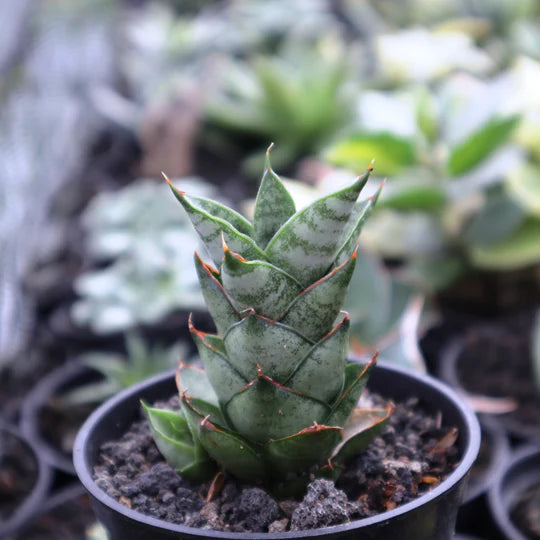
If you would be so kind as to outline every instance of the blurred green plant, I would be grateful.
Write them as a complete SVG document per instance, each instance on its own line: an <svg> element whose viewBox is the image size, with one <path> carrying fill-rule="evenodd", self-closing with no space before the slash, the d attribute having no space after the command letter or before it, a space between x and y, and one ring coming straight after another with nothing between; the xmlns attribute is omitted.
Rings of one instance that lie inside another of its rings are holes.
<svg viewBox="0 0 540 540"><path fill-rule="evenodd" d="M403 264L403 270L414 283L430 290L444 288L472 267L500 271L523 267L540 262L540 216L538 212L538 184L535 170L524 166L527 155L522 145L516 145L523 109L517 106L501 107L500 103L511 104L507 97L514 85L505 79L484 82L462 75L449 79L435 91L424 87L393 93L375 92L367 93L360 107L366 116L374 117L379 131L362 130L335 143L326 151L325 157L336 165L359 170L368 156L374 156L378 173L391 177L374 215L367 224L362 239L366 248L388 259L399 259Z"/></svg>
<svg viewBox="0 0 540 540"><path fill-rule="evenodd" d="M104 268L83 273L77 279L74 286L79 298L72 307L72 316L77 325L88 327L98 335L127 330L141 324L154 324L177 309L190 310L203 308L204 304L195 271L192 264L192 254L200 246L193 234L190 222L165 195L167 186L159 182L150 180L140 180L117 192L100 194L92 201L83 215L82 220L88 232L88 245L90 254L98 261L109 261L108 265ZM211 195L215 189L200 180L192 179L183 179L180 184L201 196Z"/></svg>
<svg viewBox="0 0 540 540"><path fill-rule="evenodd" d="M356 84L353 80L351 58L345 54L344 45L338 38L328 36L324 40L300 42L288 41L276 56L259 56L247 62L228 60L224 69L227 78L223 88L210 98L206 110L206 120L230 146L231 134L253 138L258 142L258 151L248 164L248 171L259 171L264 159L264 150L269 141L279 140L280 144L273 154L273 162L283 168L302 156L316 152L331 140L354 120Z"/></svg>
<svg viewBox="0 0 540 540"><path fill-rule="evenodd" d="M67 405L97 404L107 399L123 389L159 373L172 369L177 366L179 357L184 357L187 351L186 345L180 343L168 348L155 346L151 348L137 333L128 333L125 339L126 354L107 352L92 352L82 355L79 359L85 365L99 372L103 376L100 380L77 387L62 394L61 399Z"/></svg>

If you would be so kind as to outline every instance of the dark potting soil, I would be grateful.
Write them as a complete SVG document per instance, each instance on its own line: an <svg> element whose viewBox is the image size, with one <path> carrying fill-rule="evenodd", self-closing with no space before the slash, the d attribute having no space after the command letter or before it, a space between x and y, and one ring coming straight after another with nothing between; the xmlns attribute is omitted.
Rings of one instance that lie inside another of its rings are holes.
<svg viewBox="0 0 540 540"><path fill-rule="evenodd" d="M210 483L194 486L182 479L163 459L154 443L146 420L136 421L120 439L103 444L94 476L99 487L123 504L139 512L172 522L200 528L244 532L277 532L287 530L313 529L347 522L387 511L412 500L436 486L454 469L459 457L455 442L455 429L441 426L440 415L431 416L425 413L416 399L411 399L404 403L398 403L389 422L364 453L349 464L337 484L323 478L311 481L303 501L286 500L278 501L261 488L244 484L226 476L222 489L213 500L207 501ZM172 409L179 407L176 395L165 405ZM371 395L373 401L380 405L382 399Z"/></svg>
<svg viewBox="0 0 540 540"><path fill-rule="evenodd" d="M502 420L526 426L537 426L540 430L540 393L535 386L530 346L533 316L529 314L524 314L509 321L499 323L488 333L472 329L466 335L464 345L457 362L457 374L465 389L475 394L499 397L510 397L516 400L518 406L515 411L500 416Z"/></svg>
<svg viewBox="0 0 540 540"><path fill-rule="evenodd" d="M0 428L0 521L4 521L10 518L14 511L31 492L36 482L38 473L38 465L34 453L25 441L9 431Z"/></svg>
<svg viewBox="0 0 540 540"><path fill-rule="evenodd" d="M540 540L540 484L535 484L523 492L510 511L510 515L511 519L524 535L527 538L531 540Z"/></svg>

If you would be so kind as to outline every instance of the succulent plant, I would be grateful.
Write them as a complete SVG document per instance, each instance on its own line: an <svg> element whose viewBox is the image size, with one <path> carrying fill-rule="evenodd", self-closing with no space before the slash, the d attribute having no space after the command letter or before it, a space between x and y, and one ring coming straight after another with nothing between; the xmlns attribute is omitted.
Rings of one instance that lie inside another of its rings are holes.
<svg viewBox="0 0 540 540"><path fill-rule="evenodd" d="M400 261L411 282L429 291L445 288L469 271L479 269L502 272L534 265L540 260L538 207L537 169L525 166L526 155L522 146L515 143L522 127L523 106L516 97L512 102L513 90L522 79L510 72L503 78L486 82L463 74L449 79L434 92L424 87L400 93L365 92L361 105L361 116L375 116L376 131L365 130L335 143L327 152L326 160L356 170L368 154L375 157L379 171L392 177L372 219L363 232L362 243L367 249L389 259ZM506 108L499 107L501 102L507 103Z"/></svg>
<svg viewBox="0 0 540 540"><path fill-rule="evenodd" d="M253 57L248 61L229 61L226 71L227 77L223 89L209 99L206 109L206 119L209 125L209 137L213 127L215 139L225 131L226 144L231 147L231 135L237 136L244 146L246 137L260 145L246 163L247 171L258 173L264 157L264 141L275 139L281 142L273 157L273 161L281 166L289 165L302 156L316 152L337 134L348 126L355 115L355 94L357 90L349 59L345 53L345 46L338 37L327 36L326 40L319 40L314 43L289 41L283 44L278 55Z"/></svg>
<svg viewBox="0 0 540 540"><path fill-rule="evenodd" d="M203 301L196 274L191 263L191 254L199 245L191 232L189 220L179 214L175 202L166 200L168 187L148 179L141 179L116 192L98 194L89 205L82 217L88 236L88 250L94 260L111 262L106 267L88 271L77 277L75 284L75 289L79 297L72 307L71 314L73 320L77 325L90 328L94 333L102 335L130 329L142 324L152 325L177 310L191 310L203 308ZM200 196L212 195L215 191L210 185L197 178L184 178L181 183Z"/></svg>
<svg viewBox="0 0 540 540"><path fill-rule="evenodd" d="M174 193L190 217L218 269L204 262L195 254L195 263L205 300L218 331L216 335L198 331L190 319L190 331L199 351L205 371L181 364L176 375L182 411L176 412L144 406L157 445L168 461L186 478L197 481L207 478L219 467L243 480L265 483L275 490L293 490L303 485L311 472L336 477L346 461L364 449L378 432L391 413L392 405L382 409L357 409L356 405L376 360L376 356L366 363L346 363L349 338L349 317L341 309L355 265L357 237L378 196L356 202L370 174L371 167L351 185L320 199L297 213L291 197L271 167L267 153L266 167L256 201L253 223L230 209L207 199L189 196L171 185Z"/></svg>

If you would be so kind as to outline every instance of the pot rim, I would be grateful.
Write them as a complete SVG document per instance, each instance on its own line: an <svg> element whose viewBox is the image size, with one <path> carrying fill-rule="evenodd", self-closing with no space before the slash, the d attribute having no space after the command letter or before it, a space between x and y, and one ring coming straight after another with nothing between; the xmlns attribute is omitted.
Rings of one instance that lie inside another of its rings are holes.
<svg viewBox="0 0 540 540"><path fill-rule="evenodd" d="M173 376L176 370L157 375L123 391L103 404L91 414L81 428L75 441L73 453L75 469L81 482L92 496L102 504L109 507L120 514L125 518L151 526L173 532L180 532L191 535L195 538L246 539L286 539L324 536L337 530L352 530L386 521L403 515L442 495L458 483L468 473L478 454L480 443L480 426L475 414L454 390L431 376L412 372L407 369L380 361L374 369L385 369L435 388L441 394L459 411L466 429L464 435L466 443L460 462L448 477L435 488L415 499L392 510L348 523L318 529L299 531L289 531L282 533L250 533L221 531L189 527L182 524L175 524L134 511L123 505L99 488L92 477L92 471L85 452L88 443L99 420L125 399Z"/></svg>
<svg viewBox="0 0 540 540"><path fill-rule="evenodd" d="M536 459L540 464L540 450L537 446L528 444L517 449L503 468L499 471L491 488L488 494L488 502L492 518L495 522L499 530L510 540L527 540L525 536L514 524L509 515L508 507L504 503L501 494L504 487L504 483L507 477L511 476L515 473L514 469L522 463ZM540 480L540 465L534 468L537 472L536 476L531 478L530 483L534 484L536 480Z"/></svg>
<svg viewBox="0 0 540 540"><path fill-rule="evenodd" d="M78 360L72 360L56 368L48 374L32 388L23 402L19 424L22 433L33 442L37 451L48 464L61 471L74 476L75 472L72 459L44 438L40 428L39 414L49 398L65 385L84 374L99 373L98 371Z"/></svg>
<svg viewBox="0 0 540 540"><path fill-rule="evenodd" d="M52 469L42 458L34 442L14 426L0 420L0 431L6 431L23 441L28 447L34 455L37 463L36 480L31 490L11 516L7 520L0 523L0 536L11 534L18 530L33 518L39 510L38 505L45 497L52 482Z"/></svg>

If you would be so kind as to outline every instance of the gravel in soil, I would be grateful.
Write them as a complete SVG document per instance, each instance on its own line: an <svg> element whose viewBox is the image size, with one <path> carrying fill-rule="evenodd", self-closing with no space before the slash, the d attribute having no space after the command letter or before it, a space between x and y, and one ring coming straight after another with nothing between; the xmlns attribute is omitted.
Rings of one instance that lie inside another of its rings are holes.
<svg viewBox="0 0 540 540"><path fill-rule="evenodd" d="M516 400L518 405L517 410L500 416L503 421L525 426L537 427L540 431L540 394L535 386L530 346L533 317L528 313L509 321L500 323L488 333L472 330L466 335L464 347L457 361L457 374L465 389L475 394L499 397L510 397Z"/></svg>
<svg viewBox="0 0 540 540"><path fill-rule="evenodd" d="M425 413L416 399L411 399L404 403L398 403L389 422L364 453L349 464L337 483L324 479L315 479L309 485L303 501L277 500L264 490L227 477L220 493L211 501L206 500L210 483L194 486L185 481L164 461L152 439L146 420L136 421L120 440L106 442L101 448L99 463L94 470L94 477L99 487L128 507L145 514L174 523L182 523L192 527L240 532L272 532L313 529L347 522L387 511L412 500L436 486L452 471L460 458L455 444L456 432L450 427L441 427L440 415L431 416ZM175 395L165 406L172 409L178 408L178 399ZM385 401L373 394L371 401L378 405Z"/></svg>
<svg viewBox="0 0 540 540"><path fill-rule="evenodd" d="M518 500L510 512L511 519L514 523L529 540L540 540L540 484L535 484L522 493Z"/></svg>
<svg viewBox="0 0 540 540"><path fill-rule="evenodd" d="M4 521L10 518L20 504L28 497L36 482L38 471L38 465L32 449L21 439L9 431L0 428L0 521Z"/></svg>

